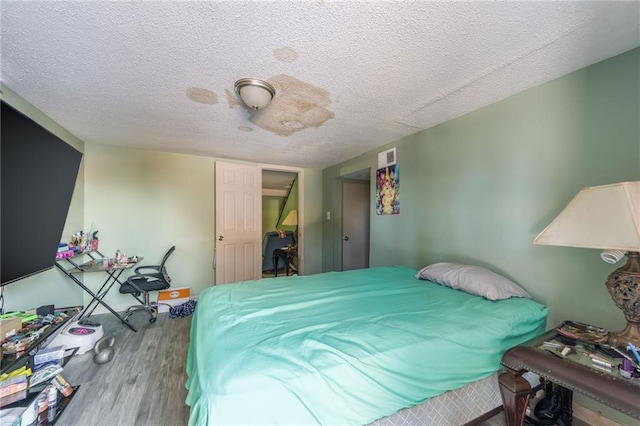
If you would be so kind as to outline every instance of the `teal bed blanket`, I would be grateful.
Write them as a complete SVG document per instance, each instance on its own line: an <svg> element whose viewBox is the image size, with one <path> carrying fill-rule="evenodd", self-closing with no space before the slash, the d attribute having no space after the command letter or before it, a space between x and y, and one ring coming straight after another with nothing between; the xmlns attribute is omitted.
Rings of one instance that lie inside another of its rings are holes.
<svg viewBox="0 0 640 426"><path fill-rule="evenodd" d="M548 308L529 299L515 298L491 301L414 277L416 270L405 267L381 267L344 272L333 272L301 277L272 278L211 287L200 294L192 322L187 364L187 403L191 408L189 425L240 424L303 424L352 425L365 424L487 376L500 369L500 360L504 351L543 332Z"/></svg>

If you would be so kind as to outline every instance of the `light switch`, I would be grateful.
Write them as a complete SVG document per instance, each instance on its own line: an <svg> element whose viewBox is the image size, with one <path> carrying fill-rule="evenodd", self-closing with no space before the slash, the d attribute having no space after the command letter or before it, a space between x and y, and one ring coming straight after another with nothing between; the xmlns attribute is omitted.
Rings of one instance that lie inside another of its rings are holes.
<svg viewBox="0 0 640 426"><path fill-rule="evenodd" d="M330 220L331 219L330 216L330 211L327 211L326 214L326 220Z"/></svg>

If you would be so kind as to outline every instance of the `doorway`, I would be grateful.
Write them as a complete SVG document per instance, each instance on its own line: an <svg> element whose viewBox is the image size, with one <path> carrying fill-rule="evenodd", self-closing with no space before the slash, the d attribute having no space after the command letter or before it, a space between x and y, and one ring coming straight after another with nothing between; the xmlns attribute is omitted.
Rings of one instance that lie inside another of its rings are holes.
<svg viewBox="0 0 640 426"><path fill-rule="evenodd" d="M269 188L263 188L262 180L263 172L267 172L266 177L268 183L272 177L269 171L286 172L295 178L292 188L288 190L290 203L283 203L283 208L278 211L275 227L282 227L285 223L294 223L283 215L295 210L295 225L289 225L297 234L294 264L298 274L302 274L304 266L303 241L304 237L302 232L304 216L303 205L303 169L291 167L260 164L256 165L247 165L217 161L216 166L215 198L216 202L215 214L216 232L213 266L215 270L216 285L240 281L258 279L262 277L264 233L262 219L262 206L263 194L268 196L276 194ZM297 197L291 197L294 192Z"/></svg>
<svg viewBox="0 0 640 426"><path fill-rule="evenodd" d="M285 275L287 270L292 274L297 274L299 267L299 259L297 255L299 199L299 181L297 172L278 170L262 169L262 233L263 237L262 246L262 278ZM272 257L275 249L288 248L286 260Z"/></svg>
<svg viewBox="0 0 640 426"><path fill-rule="evenodd" d="M343 176L342 189L342 270L369 268L370 219L370 169L366 169Z"/></svg>

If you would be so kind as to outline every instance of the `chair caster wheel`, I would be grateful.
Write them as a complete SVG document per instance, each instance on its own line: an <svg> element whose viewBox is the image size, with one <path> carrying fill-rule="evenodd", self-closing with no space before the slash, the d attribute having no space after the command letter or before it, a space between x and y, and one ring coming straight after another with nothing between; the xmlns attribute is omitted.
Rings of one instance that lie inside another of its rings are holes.
<svg viewBox="0 0 640 426"><path fill-rule="evenodd" d="M150 324L151 323L155 323L156 322L156 318L153 318L149 319Z"/></svg>

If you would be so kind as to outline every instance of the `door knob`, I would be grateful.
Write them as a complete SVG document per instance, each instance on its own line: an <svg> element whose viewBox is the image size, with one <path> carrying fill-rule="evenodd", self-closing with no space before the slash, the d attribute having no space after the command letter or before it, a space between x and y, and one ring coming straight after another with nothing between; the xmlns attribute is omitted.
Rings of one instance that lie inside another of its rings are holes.
<svg viewBox="0 0 640 426"><path fill-rule="evenodd" d="M347 236L346 236L342 239L345 241L349 241L349 237Z"/></svg>
<svg viewBox="0 0 640 426"><path fill-rule="evenodd" d="M221 234L218 238L218 241L223 241L224 238Z"/></svg>

